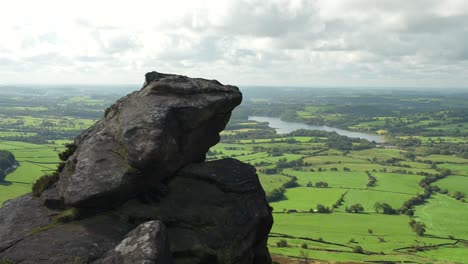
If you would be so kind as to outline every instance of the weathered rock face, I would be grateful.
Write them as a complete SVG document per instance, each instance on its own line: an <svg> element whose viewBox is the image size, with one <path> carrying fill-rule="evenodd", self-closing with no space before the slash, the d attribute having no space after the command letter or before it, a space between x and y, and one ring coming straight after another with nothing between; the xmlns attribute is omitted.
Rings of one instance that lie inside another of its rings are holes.
<svg viewBox="0 0 468 264"><path fill-rule="evenodd" d="M76 139L77 149L67 162L59 180L59 192L66 204L76 206L89 206L98 207L107 206L124 201L131 195L145 190L189 163L203 161L209 148L219 142L219 132L223 130L229 119L232 109L241 103L242 96L237 87L223 85L216 81L189 78L184 76L164 74L153 72L147 74L145 83L142 89L121 99L108 110L105 117Z"/></svg>
<svg viewBox="0 0 468 264"><path fill-rule="evenodd" d="M159 221L150 221L140 225L128 234L122 242L108 252L104 257L93 263L94 264L132 264L136 263L153 264L157 264L164 263L171 264L173 263L168 241L167 234L164 224Z"/></svg>
<svg viewBox="0 0 468 264"><path fill-rule="evenodd" d="M9 201L6 201L0 209L0 253L11 247L26 237L31 232L35 229L49 225L53 217L57 213L43 206L40 200L34 198L30 195L25 195Z"/></svg>
<svg viewBox="0 0 468 264"><path fill-rule="evenodd" d="M143 221L147 219L160 219L167 225L171 249L175 261L180 264L199 263L227 264L244 263L271 263L266 243L273 221L271 213L254 167L233 159L224 159L215 161L190 165L184 168L168 183L166 191L168 194L156 203L142 203L135 200L129 201L120 208L120 215L125 215L129 218Z"/></svg>
<svg viewBox="0 0 468 264"><path fill-rule="evenodd" d="M69 158L58 182L37 197L26 195L6 203L0 209L0 260L8 260L14 263L57 264L67 263L120 264L132 263L219 264L249 263L268 264L271 260L266 244L273 221L271 213L254 167L233 159L202 162L209 147L218 142L220 132L227 123L231 111L241 100L241 95L237 88L201 79L192 79L182 76L161 74L153 72L146 75L144 88L121 99L107 111L106 117L76 139L77 149ZM63 199L70 209L63 211ZM69 211L79 213L67 215Z"/></svg>

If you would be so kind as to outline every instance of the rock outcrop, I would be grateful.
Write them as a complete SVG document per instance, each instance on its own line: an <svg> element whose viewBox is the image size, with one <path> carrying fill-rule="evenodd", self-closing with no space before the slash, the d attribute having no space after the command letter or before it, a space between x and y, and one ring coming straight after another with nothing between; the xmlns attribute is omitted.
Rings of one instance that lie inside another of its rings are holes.
<svg viewBox="0 0 468 264"><path fill-rule="evenodd" d="M7 202L0 209L0 258L16 263L92 263L96 264L119 263L173 263L177 264L194 263L271 263L266 241L273 222L271 213L254 167L233 159L204 162L207 150L219 141L219 132L223 130L234 107L241 103L242 96L237 87L223 85L216 81L153 72L147 74L143 88L121 99L107 110L104 118L75 139L76 150L68 159L58 181L36 198L29 194Z"/></svg>
<svg viewBox="0 0 468 264"><path fill-rule="evenodd" d="M105 118L101 120L74 141L78 148L66 164L59 181L59 192L67 205L100 207L122 202L132 194L141 192L154 185L189 163L203 161L209 148L219 142L219 134L228 122L232 109L241 103L242 97L237 87L221 85L219 82L202 79L194 79L178 75L170 75L154 72L146 74L146 82L142 89L121 99L107 110Z"/></svg>

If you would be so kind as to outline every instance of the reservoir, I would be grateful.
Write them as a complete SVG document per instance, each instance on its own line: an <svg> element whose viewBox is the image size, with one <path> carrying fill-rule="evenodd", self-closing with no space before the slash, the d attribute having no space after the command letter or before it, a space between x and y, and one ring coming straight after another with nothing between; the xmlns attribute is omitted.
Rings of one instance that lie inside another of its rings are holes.
<svg viewBox="0 0 468 264"><path fill-rule="evenodd" d="M326 126L320 126L308 125L303 123L291 122L287 122L280 120L280 118L260 116L249 116L248 119L249 120L260 122L268 122L270 127L275 129L278 134L284 134L292 132L299 129L318 130L330 132L335 132L340 135L346 136L352 138L358 138L365 139L369 141L374 141L377 143L385 143L384 139L380 135L357 132L342 129Z"/></svg>

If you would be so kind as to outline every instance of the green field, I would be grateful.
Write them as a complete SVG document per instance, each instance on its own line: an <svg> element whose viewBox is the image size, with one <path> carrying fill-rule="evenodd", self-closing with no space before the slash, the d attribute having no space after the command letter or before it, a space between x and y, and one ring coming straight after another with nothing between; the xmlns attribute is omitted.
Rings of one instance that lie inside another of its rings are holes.
<svg viewBox="0 0 468 264"><path fill-rule="evenodd" d="M468 176L468 164L459 164L445 163L443 164L439 164L438 166L442 168L446 168L451 170L452 174L466 176Z"/></svg>
<svg viewBox="0 0 468 264"><path fill-rule="evenodd" d="M428 234L440 237L446 237L451 236L462 239L468 240L468 231L466 221L468 218L468 203L463 203L445 195L437 194L430 198L428 203L417 207L416 214L417 219L425 223L427 227L427 232Z"/></svg>
<svg viewBox="0 0 468 264"><path fill-rule="evenodd" d="M297 177L300 185L306 186L308 182L312 182L314 184L317 182L327 182L331 188L365 188L368 181L367 177L365 173L357 172L332 172L334 171L319 172L301 171L289 169L285 169L284 172L285 174Z"/></svg>
<svg viewBox="0 0 468 264"><path fill-rule="evenodd" d="M345 201L343 207L340 207L340 211L344 211L344 207L349 207L354 204L360 203L364 208L366 212L375 212L374 207L375 203L387 203L394 208L400 208L404 202L411 198L413 195L398 193L377 191L373 190L350 190L345 197Z"/></svg>
<svg viewBox="0 0 468 264"><path fill-rule="evenodd" d="M290 179L288 177L281 175L271 175L259 174L259 178L262 186L265 192L268 193L275 189L280 187L286 182Z"/></svg>
<svg viewBox="0 0 468 264"><path fill-rule="evenodd" d="M287 199L277 202L273 202L269 204L274 208L274 212L281 212L291 210L296 210L300 212L309 212L310 209L315 209L318 204L322 204L331 208L333 205L343 193L347 191L340 189L320 188L297 187L288 189L285 193Z"/></svg>
<svg viewBox="0 0 468 264"><path fill-rule="evenodd" d="M284 199L269 204L273 207L275 222L269 242L270 251L274 254L299 257L305 254L301 246L308 244L307 254L312 258L333 261L370 261L381 262L385 261L427 263L431 259L461 261L460 253L466 251L465 247L458 245L451 245L456 241L431 226L427 228L428 235L420 237L413 232L408 224L411 218L405 215L385 215L375 213L374 203L386 203L397 210L408 200L425 191L418 185L424 177L417 173L438 173L430 165L421 161L428 160L451 163L436 164L442 168L448 167L462 173L466 167L464 159L443 155L432 155L411 160L405 157L406 151L399 149L381 149L352 151L344 155L338 150L328 149L316 155L303 152L300 156L285 152L280 157L289 160L303 159L306 166L282 169L281 174L271 175L260 174L261 182L267 193L282 186L291 176L295 176L300 187L286 189ZM252 164L265 160L271 165L258 168L272 168L279 157L270 157L267 152L254 153L253 147L262 145L269 140L255 140L254 142L238 143L237 147L253 150L252 154L237 157ZM464 191L468 177L460 176L449 176L436 184L451 191ZM344 193L344 202L330 214L310 213L319 203L331 208ZM430 208L423 211L422 206L416 207L416 219L427 224L429 218L421 216L422 212L430 211L429 215L437 214L444 215L433 209L432 200L426 205ZM365 213L359 214L346 213L345 209L355 204L362 204ZM376 185L367 187L368 180L367 171L376 178ZM329 188L306 187L308 183L314 186L318 182L327 182ZM366 255L353 253L353 247L360 245L367 253ZM287 240L288 247L280 247L275 244L281 240ZM380 164L394 158L400 160L395 164ZM295 146L299 149L308 142L299 141ZM465 226L460 226L456 231L466 230ZM449 197L459 205L466 205ZM405 173L392 172L404 169ZM468 211L465 207L459 208L454 206L460 210ZM423 248L423 251L416 251L415 248ZM455 256L448 256L451 251ZM442 222L444 226L450 223ZM441 253L437 253L440 247ZM452 208L451 204L446 207Z"/></svg>
<svg viewBox="0 0 468 264"><path fill-rule="evenodd" d="M418 175L407 174L387 173L382 173L378 172L373 174L377 179L377 183L375 187L370 187L370 189L375 190L379 190L388 192L392 192L406 194L412 194L412 195L420 193L424 191L418 184L423 177Z"/></svg>
<svg viewBox="0 0 468 264"><path fill-rule="evenodd" d="M327 256L330 244L316 243L310 251L310 257L327 260L358 261L368 260L392 261L405 261L418 259L423 260L418 257L403 251L401 255L397 256L396 250L420 244L424 244L428 246L447 243L447 239L437 238L420 238L408 227L408 218L404 216L390 216L378 214L351 214L338 212L331 214L288 214L278 213L274 214L275 225L272 230L272 234L275 238L269 240L269 246L272 251L293 256L295 251L300 251L302 243L310 243L308 239L319 240L329 243L333 243L336 251ZM287 251L276 246L277 236L286 235L294 239L288 241ZM351 253L353 248L357 245L361 246L369 255ZM372 235L368 232L372 229Z"/></svg>
<svg viewBox="0 0 468 264"><path fill-rule="evenodd" d="M451 175L447 177L438 181L434 185L438 186L439 188L448 190L449 193L452 194L456 192L460 192L466 194L464 195L468 195L468 177L466 176Z"/></svg>
<svg viewBox="0 0 468 264"><path fill-rule="evenodd" d="M0 141L0 149L7 150L13 154L20 165L16 170L6 176L5 181L0 186L0 204L7 200L29 192L30 192L32 184L38 178L44 174L55 170L59 160L57 154L63 147L62 145L42 145L13 141Z"/></svg>
<svg viewBox="0 0 468 264"><path fill-rule="evenodd" d="M468 164L468 159L466 159L451 155L431 155L427 156L420 159L426 160L430 160L434 162L438 162L447 163L445 162L454 163L463 163Z"/></svg>

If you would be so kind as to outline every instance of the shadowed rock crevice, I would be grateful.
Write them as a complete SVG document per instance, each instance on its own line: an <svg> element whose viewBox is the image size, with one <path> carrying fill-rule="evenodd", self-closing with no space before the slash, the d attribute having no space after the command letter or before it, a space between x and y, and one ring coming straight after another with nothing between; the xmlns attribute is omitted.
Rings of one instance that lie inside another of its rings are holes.
<svg viewBox="0 0 468 264"><path fill-rule="evenodd" d="M93 263L97 264L118 263L173 263L177 264L194 263L260 263L272 263L266 244L273 221L271 213L254 167L233 159L204 162L207 150L221 140L219 134L225 127L234 108L241 103L242 96L237 87L222 84L216 81L152 72L146 74L143 88L120 99L106 111L105 117L75 139L76 150L68 158L57 182L53 184L38 197L26 195L7 202L0 209L0 258L17 263ZM79 213L77 218L75 214L66 215L67 210Z"/></svg>

